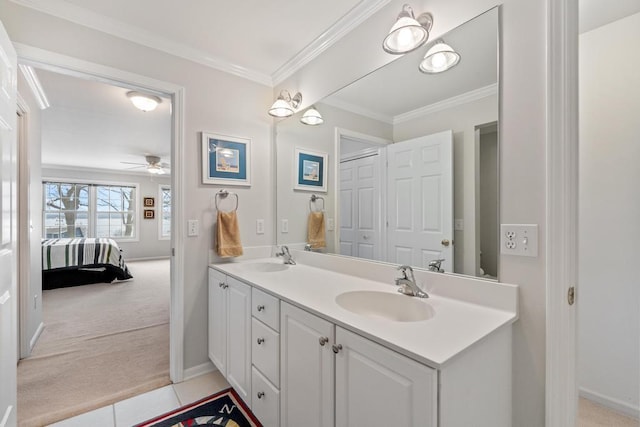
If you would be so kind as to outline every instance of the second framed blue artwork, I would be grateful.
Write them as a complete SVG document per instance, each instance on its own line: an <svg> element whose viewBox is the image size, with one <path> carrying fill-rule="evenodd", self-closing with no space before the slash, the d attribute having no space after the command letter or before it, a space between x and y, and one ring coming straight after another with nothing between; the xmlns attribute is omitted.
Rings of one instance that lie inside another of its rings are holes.
<svg viewBox="0 0 640 427"><path fill-rule="evenodd" d="M301 148L295 148L295 163L294 190L306 190L320 192L327 192L327 167L328 155L325 153L313 151Z"/></svg>
<svg viewBox="0 0 640 427"><path fill-rule="evenodd" d="M210 184L246 186L251 186L250 174L251 176L251 154L250 139L241 138L202 132L202 160L203 184Z"/></svg>

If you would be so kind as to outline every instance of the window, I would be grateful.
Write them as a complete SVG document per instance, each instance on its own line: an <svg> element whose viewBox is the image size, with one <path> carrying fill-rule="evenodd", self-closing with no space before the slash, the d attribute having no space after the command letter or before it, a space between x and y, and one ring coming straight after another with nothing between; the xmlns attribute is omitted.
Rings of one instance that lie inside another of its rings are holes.
<svg viewBox="0 0 640 427"><path fill-rule="evenodd" d="M169 186L161 185L160 190L160 239L169 239L171 236L171 189Z"/></svg>
<svg viewBox="0 0 640 427"><path fill-rule="evenodd" d="M136 239L137 218L136 203L137 187L133 185L109 185L82 183L60 182L44 182L44 222L43 233L45 238L78 237L106 237L120 239Z"/></svg>

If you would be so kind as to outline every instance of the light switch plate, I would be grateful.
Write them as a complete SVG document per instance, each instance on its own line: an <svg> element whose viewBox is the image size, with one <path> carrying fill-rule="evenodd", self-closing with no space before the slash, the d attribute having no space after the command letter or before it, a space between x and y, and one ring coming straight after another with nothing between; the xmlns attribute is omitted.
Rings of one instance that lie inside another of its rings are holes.
<svg viewBox="0 0 640 427"><path fill-rule="evenodd" d="M188 236L192 237L197 236L198 236L199 232L199 224L198 220L188 220Z"/></svg>
<svg viewBox="0 0 640 427"><path fill-rule="evenodd" d="M327 231L333 231L334 229L334 219L332 218L328 218L327 221Z"/></svg>
<svg viewBox="0 0 640 427"><path fill-rule="evenodd" d="M538 224L501 224L501 238L500 240L501 254L508 255L538 257Z"/></svg>
<svg viewBox="0 0 640 427"><path fill-rule="evenodd" d="M264 234L265 232L265 226L264 219L257 219L256 222L256 234Z"/></svg>
<svg viewBox="0 0 640 427"><path fill-rule="evenodd" d="M289 226L288 219L282 219L281 222L281 232L284 233L288 233L289 229Z"/></svg>

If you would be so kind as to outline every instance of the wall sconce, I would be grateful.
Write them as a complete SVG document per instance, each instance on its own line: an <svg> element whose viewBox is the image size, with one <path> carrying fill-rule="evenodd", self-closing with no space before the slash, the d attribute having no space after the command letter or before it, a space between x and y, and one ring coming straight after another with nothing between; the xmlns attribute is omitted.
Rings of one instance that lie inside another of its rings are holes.
<svg viewBox="0 0 640 427"><path fill-rule="evenodd" d="M306 125L314 126L322 124L324 121L319 111L313 106L308 109L304 113L300 120L300 122Z"/></svg>
<svg viewBox="0 0 640 427"><path fill-rule="evenodd" d="M426 53L419 66L421 72L429 74L434 74L446 71L452 68L460 62L460 55L450 46L441 39L439 39Z"/></svg>
<svg viewBox="0 0 640 427"><path fill-rule="evenodd" d="M152 95L148 95L138 92L134 91L130 91L125 95L127 95L135 107L145 112L154 110L158 104L162 102L160 98L156 96Z"/></svg>
<svg viewBox="0 0 640 427"><path fill-rule="evenodd" d="M404 4L401 12L398 16L397 20L390 30L383 42L383 48L387 53L394 54L403 54L415 50L424 44L428 40L429 34L433 24L433 18L431 14L426 12L421 14L415 19L413 11L409 4Z"/></svg>
<svg viewBox="0 0 640 427"><path fill-rule="evenodd" d="M302 100L302 96L299 92L295 94L293 98L292 98L287 90L282 90L278 97L269 110L268 114L274 117L283 118L289 117L294 114L295 109L296 109Z"/></svg>

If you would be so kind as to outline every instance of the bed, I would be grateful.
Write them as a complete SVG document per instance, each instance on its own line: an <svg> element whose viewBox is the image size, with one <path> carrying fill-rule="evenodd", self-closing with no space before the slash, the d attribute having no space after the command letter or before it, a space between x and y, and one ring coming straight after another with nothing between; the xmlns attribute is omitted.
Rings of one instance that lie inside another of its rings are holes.
<svg viewBox="0 0 640 427"><path fill-rule="evenodd" d="M42 239L42 262L43 270L42 277L43 281L42 290L96 283L110 283L115 280L124 280L132 278L123 258L122 251L114 240L106 238L55 238L55 239Z"/></svg>

